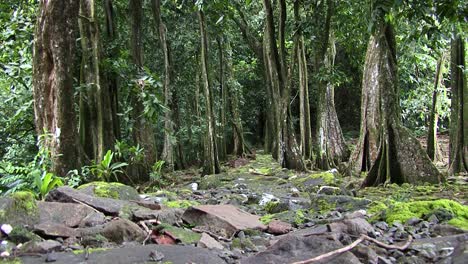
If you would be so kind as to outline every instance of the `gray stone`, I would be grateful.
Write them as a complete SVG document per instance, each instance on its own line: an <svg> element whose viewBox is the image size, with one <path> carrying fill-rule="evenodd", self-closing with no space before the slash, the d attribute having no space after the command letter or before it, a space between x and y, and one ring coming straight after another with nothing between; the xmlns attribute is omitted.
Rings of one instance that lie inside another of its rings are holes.
<svg viewBox="0 0 468 264"><path fill-rule="evenodd" d="M258 216L250 214L242 210L231 205L203 205L199 206L191 207L184 212L182 219L186 222L193 225L209 227L211 231L222 236L230 237L240 230L249 229L253 229L266 230L266 226L261 223ZM221 232L222 229L226 232Z"/></svg>
<svg viewBox="0 0 468 264"><path fill-rule="evenodd" d="M93 209L87 206L81 204L71 203L47 202L37 202L40 214L40 223L49 222L53 223L62 224L69 227L76 227L82 225L98 224L102 224L105 220L105 216L101 213L97 212ZM94 219L91 223L90 219Z"/></svg>
<svg viewBox="0 0 468 264"><path fill-rule="evenodd" d="M53 237L65 237L65 238L78 236L80 234L74 229L69 227L64 224L57 223L51 222L44 222L34 226L35 232L40 233L38 234Z"/></svg>
<svg viewBox="0 0 468 264"><path fill-rule="evenodd" d="M113 242L119 244L124 242L135 241L142 241L146 236L145 232L136 224L128 220L124 219L119 219L106 223L100 234L109 240L109 242Z"/></svg>
<svg viewBox="0 0 468 264"><path fill-rule="evenodd" d="M136 189L130 186L115 182L91 182L78 187L77 190L86 194L98 197L112 198L115 199L131 201L132 200L137 201L141 199Z"/></svg>
<svg viewBox="0 0 468 264"><path fill-rule="evenodd" d="M54 251L57 251L61 249L62 245L61 243L55 240L44 240L46 241L34 242L36 241L31 241L24 244L21 248L21 252L24 253L38 253L42 254Z"/></svg>
<svg viewBox="0 0 468 264"><path fill-rule="evenodd" d="M367 207L372 201L367 199L361 198L356 198L351 196L339 195L329 195L311 194L311 206L313 210L324 212L334 210L342 212L349 211L355 211L361 209L366 209Z"/></svg>
<svg viewBox="0 0 468 264"><path fill-rule="evenodd" d="M176 246L158 245L150 244L152 245L136 246L131 246L95 252L89 253L88 259L86 261L83 254L76 255L72 253L56 253L57 258L55 263L60 264L81 263L85 262L88 264L117 264L140 263L146 263L153 261L154 253L150 253L156 251L164 256L163 262L178 264L196 263L211 264L226 264L225 260L218 256L218 252L211 250L202 248L187 246ZM38 263L38 257L23 257L21 259L24 264L34 264Z"/></svg>
<svg viewBox="0 0 468 264"><path fill-rule="evenodd" d="M361 236L359 235L364 234L366 235L371 234L375 232L374 228L364 219L362 218L355 218L351 219L346 219L340 222L335 222L330 224L329 227L332 232L341 233L346 233L350 235L357 236Z"/></svg>
<svg viewBox="0 0 468 264"><path fill-rule="evenodd" d="M223 245L219 243L219 242L209 235L205 233L202 233L202 235L200 239L197 244L198 247L206 248L211 249L215 248L216 249L220 249L220 250L224 249Z"/></svg>
<svg viewBox="0 0 468 264"><path fill-rule="evenodd" d="M159 210L152 210L148 209L144 208L146 209L140 209L133 212L133 217L134 215L135 220L139 221L142 220L147 220L156 219L163 223L167 223L168 224L173 225L181 221L181 218L184 212L184 210L179 208L170 208Z"/></svg>
<svg viewBox="0 0 468 264"><path fill-rule="evenodd" d="M14 227L21 226L21 227L32 228L35 224L39 223L39 213L34 195L29 192L17 192L4 197L0 197L0 212L2 212L0 215L0 224L9 224Z"/></svg>
<svg viewBox="0 0 468 264"><path fill-rule="evenodd" d="M300 236L288 235L277 242L266 250L246 259L240 261L243 264L278 264L289 263L306 260L337 249L343 247L341 243L333 237L324 235L310 236L306 237ZM325 259L322 263L352 264L361 263L351 252L345 252L345 253Z"/></svg>

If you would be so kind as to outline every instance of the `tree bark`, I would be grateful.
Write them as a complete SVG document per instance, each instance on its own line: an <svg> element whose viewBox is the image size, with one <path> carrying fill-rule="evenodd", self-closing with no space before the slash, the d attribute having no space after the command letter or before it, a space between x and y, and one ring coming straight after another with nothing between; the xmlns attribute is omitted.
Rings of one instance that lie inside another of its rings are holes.
<svg viewBox="0 0 468 264"><path fill-rule="evenodd" d="M145 116L143 105L139 100L138 95L138 90L142 90L146 88L144 83L137 83L135 89L132 90L131 95L131 99L133 107L132 117L134 120L133 141L144 149L144 164L135 169L130 176L134 181L143 181L148 179L148 173L151 167L156 161L156 144L152 124ZM132 60L139 70L143 68L143 54L142 29L142 0L130 0L131 18L131 50Z"/></svg>
<svg viewBox="0 0 468 264"><path fill-rule="evenodd" d="M38 135L51 134L43 139L43 146L50 151L52 162L51 171L60 176L64 176L71 170L81 167L81 157L78 133L76 125L76 115L73 107L74 103L73 69L75 65L75 46L79 5L79 0L42 0L39 4L39 11L36 25L33 58L33 89L36 131Z"/></svg>
<svg viewBox="0 0 468 264"><path fill-rule="evenodd" d="M213 102L210 79L209 77L208 60L208 40L206 30L206 25L204 13L202 10L198 10L198 14L200 30L201 46L201 66L203 81L203 86L204 94L206 105L206 123L207 131L204 149L205 160L204 163L204 174L215 174L220 172L220 168L218 158L217 142L216 137L215 124L215 120L213 108Z"/></svg>
<svg viewBox="0 0 468 264"><path fill-rule="evenodd" d="M429 126L427 140L427 153L429 157L432 161L436 161L440 158L440 154L438 150L437 136L438 122L439 115L438 110L438 89L442 80L442 75L443 71L442 69L445 59L445 52L437 62L436 70L432 100L431 113L430 112Z"/></svg>
<svg viewBox="0 0 468 264"><path fill-rule="evenodd" d="M449 147L450 151L449 158L449 172L452 174L468 171L468 89L466 83L466 77L463 71L465 68L465 40L461 35L457 35L452 39L451 50L451 93L452 91L451 108L450 135L450 140Z"/></svg>
<svg viewBox="0 0 468 264"><path fill-rule="evenodd" d="M80 134L82 145L89 159L99 162L108 150L113 149L113 145L115 140L112 117L112 111L110 103L108 90L105 82L101 81L101 74L99 65L100 61L100 36L95 14L95 4L94 0L80 0L80 14L79 25L81 38L82 54L81 76L80 81L82 87L86 87L81 91L80 98Z"/></svg>
<svg viewBox="0 0 468 264"><path fill-rule="evenodd" d="M218 36L217 40L218 48L219 70L219 80L221 96L220 95L221 100L220 115L220 128L221 132L219 134L219 158L224 161L227 157L226 136L226 128L227 96L227 92L225 80L224 63L224 46L222 38Z"/></svg>
<svg viewBox="0 0 468 264"><path fill-rule="evenodd" d="M274 119L276 146L276 157L281 166L285 168L299 170L305 170L305 166L302 157L301 152L297 144L291 118L290 107L290 92L291 88L289 78L292 72L297 51L296 47L293 48L294 54L289 70L286 69L285 50L285 36L286 4L284 0L280 0L280 18L279 25L280 53L278 49L275 34L274 18L273 11L270 0L264 0L264 8L266 15L264 42L266 46L266 65L271 83L272 99L272 110L274 113Z"/></svg>
<svg viewBox="0 0 468 264"><path fill-rule="evenodd" d="M159 37L164 57L164 67L165 71L164 80L164 103L166 107L166 111L164 117L164 138L163 149L161 155L161 159L165 161L165 167L170 171L174 170L175 161L174 160L175 156L174 149L175 141L173 117L173 92L172 81L173 77L172 65L172 61L169 42L167 38L167 28L161 17L161 0L153 0L152 4L154 16L159 34Z"/></svg>
<svg viewBox="0 0 468 264"><path fill-rule="evenodd" d="M395 38L392 26L387 23L383 23L376 28L371 37L367 52L364 74L363 97L367 94L377 104L378 114L380 122L377 127L379 139L376 157L362 186L375 186L386 183L401 183L419 184L424 182L435 183L440 182L440 174L420 145L419 141L409 133L407 129L402 126L400 118L400 111L398 101L398 79L397 72ZM359 141L364 141L368 135L362 134ZM369 149L360 151L364 153L369 153ZM361 131L367 131L366 127L361 127ZM362 124L366 125L366 120L361 120ZM369 148L369 144L364 147Z"/></svg>

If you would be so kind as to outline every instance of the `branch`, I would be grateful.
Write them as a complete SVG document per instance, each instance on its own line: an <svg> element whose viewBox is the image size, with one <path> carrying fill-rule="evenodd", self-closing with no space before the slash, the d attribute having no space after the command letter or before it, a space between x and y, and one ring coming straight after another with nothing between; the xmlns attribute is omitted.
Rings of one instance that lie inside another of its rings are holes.
<svg viewBox="0 0 468 264"><path fill-rule="evenodd" d="M319 261L321 261L325 259L348 251L352 249L365 240L367 240L376 244L384 248L389 249L406 250L412 242L413 238L410 234L409 238L408 236L408 240L404 245L400 246L394 245L389 245L372 238L366 235L361 235L357 240L350 244L346 246L330 252L317 256L313 258L302 261L290 263L293 264L306 264L315 263Z"/></svg>

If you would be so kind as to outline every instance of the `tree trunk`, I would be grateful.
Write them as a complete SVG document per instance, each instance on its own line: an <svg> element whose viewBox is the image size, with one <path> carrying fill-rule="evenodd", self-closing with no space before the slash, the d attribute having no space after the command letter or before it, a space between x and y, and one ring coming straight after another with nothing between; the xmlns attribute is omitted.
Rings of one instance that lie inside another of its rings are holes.
<svg viewBox="0 0 468 264"><path fill-rule="evenodd" d="M213 108L213 101L210 80L209 76L208 61L208 40L206 30L205 18L203 10L199 10L198 14L200 30L201 44L201 66L203 81L204 94L206 105L206 121L207 131L204 149L205 160L204 163L204 174L215 174L220 172L220 168L218 158L218 154L216 138L215 124L215 120Z"/></svg>
<svg viewBox="0 0 468 264"><path fill-rule="evenodd" d="M156 161L156 152L155 145L156 147L152 124L145 116L143 103L139 101L137 90L140 89L145 89L145 84L143 83L136 84L136 89L132 89L131 99L133 107L132 118L135 120L133 132L133 141L144 149L144 164L135 169L130 176L134 181L143 181L148 179L148 173L151 167ZM130 0L131 18L131 51L133 63L140 69L143 67L143 58L142 27L141 23L142 15L142 4L141 0Z"/></svg>
<svg viewBox="0 0 468 264"><path fill-rule="evenodd" d="M264 41L266 48L266 57L265 66L268 70L269 78L271 82L272 99L272 110L274 117L273 125L275 126L276 151L273 155L278 161L282 167L290 169L305 170L304 162L301 155L301 152L297 144L292 123L290 108L290 82L288 82L285 55L285 39L284 35L286 16L286 4L284 0L280 0L279 42L280 52L278 50L275 34L274 18L273 11L270 0L264 0L264 8L266 15ZM295 62L291 62L289 69L289 75L290 77ZM298 50L293 47L294 53ZM291 57L295 60L296 54Z"/></svg>
<svg viewBox="0 0 468 264"><path fill-rule="evenodd" d="M73 71L75 64L75 48L79 0L54 0L40 1L35 36L33 58L33 87L36 130L39 136L46 133L51 135L45 137L42 143L45 148L50 151L52 162L51 171L60 176L64 176L71 170L81 167L81 158L78 133L76 125L76 115L74 109L74 100Z"/></svg>
<svg viewBox="0 0 468 264"><path fill-rule="evenodd" d="M442 80L442 75L443 71L442 69L445 59L445 52L437 63L434 86L431 111L430 116L428 133L427 140L427 153L429 157L432 161L436 161L440 158L440 154L438 150L437 136L438 120L439 115L438 110L438 89Z"/></svg>
<svg viewBox="0 0 468 264"><path fill-rule="evenodd" d="M450 150L449 161L449 172L452 174L468 171L468 89L466 83L466 77L464 73L465 65L465 40L461 35L457 35L452 41L451 48L451 90L452 94L451 107L450 138L450 142L449 146Z"/></svg>
<svg viewBox="0 0 468 264"><path fill-rule="evenodd" d="M377 104L376 108L381 110L377 113L380 121L377 126L379 138L376 158L362 186L375 186L386 183L401 183L419 184L424 182L435 183L440 182L440 174L420 145L419 141L409 133L407 129L402 126L400 118L400 111L398 101L398 82L395 45L395 38L392 27L388 23L383 23L376 28L371 37L367 52L364 74L363 97L367 94ZM360 135L360 141L364 141L368 135ZM360 150L364 153L369 153L369 150ZM361 120L362 124L366 125L366 120ZM361 131L366 131L366 128L361 127Z"/></svg>
<svg viewBox="0 0 468 264"><path fill-rule="evenodd" d="M221 96L220 118L221 120L220 124L220 128L221 132L219 134L219 158L224 161L227 157L226 142L226 124L227 94L225 81L224 62L223 41L221 37L218 37L217 40L218 47L219 71L219 80Z"/></svg>
<svg viewBox="0 0 468 264"><path fill-rule="evenodd" d="M308 74L305 45L302 30L300 15L299 5L299 1L294 1L294 13L296 25L296 29L295 40L298 44L297 56L299 77L299 81L300 121L301 152L304 159L309 161L312 157L312 138L311 129L310 106L309 97Z"/></svg>
<svg viewBox="0 0 468 264"><path fill-rule="evenodd" d="M108 150L112 149L115 139L113 131L112 112L109 98L109 94L105 83L101 81L101 74L99 66L100 60L100 39L98 26L96 21L94 0L81 0L79 25L81 38L82 54L81 76L80 81L82 87L86 87L81 91L80 100L80 124L81 142L89 159L99 162Z"/></svg>
<svg viewBox="0 0 468 264"><path fill-rule="evenodd" d="M156 22L163 53L164 57L164 66L165 70L164 81L164 103L167 109L166 110L164 118L164 140L163 149L161 155L161 159L165 161L165 167L171 171L174 169L174 142L175 144L174 135L173 112L173 106L172 97L173 93L172 80L172 60L170 50L169 42L167 39L167 28L161 17L161 0L153 0L152 3L154 18Z"/></svg>

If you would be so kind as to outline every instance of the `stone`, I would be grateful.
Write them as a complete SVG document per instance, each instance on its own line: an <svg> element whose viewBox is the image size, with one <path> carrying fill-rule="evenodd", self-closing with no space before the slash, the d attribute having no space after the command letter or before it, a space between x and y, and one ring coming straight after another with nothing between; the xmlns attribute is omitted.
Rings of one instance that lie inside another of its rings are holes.
<svg viewBox="0 0 468 264"><path fill-rule="evenodd" d="M350 219L346 219L342 221L329 224L329 229L330 227L331 232L340 233L346 233L350 235L357 236L357 237L361 235L362 234L366 235L371 234L373 234L375 231L372 225L368 223L365 219L361 218L354 218Z"/></svg>
<svg viewBox="0 0 468 264"><path fill-rule="evenodd" d="M97 197L110 198L121 200L132 201L139 201L140 197L136 189L130 186L115 182L105 182L99 181L97 182L93 182L82 185L77 188L80 192Z"/></svg>
<svg viewBox="0 0 468 264"><path fill-rule="evenodd" d="M232 237L236 233L241 230L248 229L252 229L267 230L266 226L259 221L260 217L255 215L250 214L232 205L201 205L188 208L182 216L182 220L192 225L210 227L210 231L214 231L215 233L228 238ZM220 234L219 230L225 230L225 234Z"/></svg>
<svg viewBox="0 0 468 264"><path fill-rule="evenodd" d="M45 200L50 202L73 203L78 203L80 202L88 205L102 212L107 215L117 216L123 212L125 208L130 208L133 206L137 206L136 204L128 201L119 200L110 198L106 198L96 197L84 193L67 186L61 186L49 192L45 199Z"/></svg>
<svg viewBox="0 0 468 264"><path fill-rule="evenodd" d="M51 222L44 222L34 226L35 232L41 235L43 235L51 237L66 237L64 238L79 236L79 233L74 229L69 227L64 224L57 223Z"/></svg>
<svg viewBox="0 0 468 264"><path fill-rule="evenodd" d="M217 251L197 247L161 245L150 244L150 245L127 246L118 248L99 251L89 253L88 259L84 260L83 254L77 254L62 252L56 253L57 259L55 263L59 264L82 263L84 261L88 264L107 264L130 263L147 263L152 260L151 258L151 252L156 251L165 257L164 258L161 263L166 263L183 264L187 263L212 264L226 264L226 261L219 256ZM34 264L38 263L38 257L26 256L21 258L22 264Z"/></svg>
<svg viewBox="0 0 468 264"><path fill-rule="evenodd" d="M288 233L293 229L291 224L287 223L277 220L272 220L268 225L268 227L267 232L271 234L278 235L282 235Z"/></svg>
<svg viewBox="0 0 468 264"><path fill-rule="evenodd" d="M272 264L289 263L306 260L337 249L344 246L334 237L325 235L309 236L305 237L303 236L287 235L272 246L261 252L251 257L241 260L240 264ZM361 263L351 252L347 252L325 259L322 263L353 264Z"/></svg>
<svg viewBox="0 0 468 264"><path fill-rule="evenodd" d="M137 241L141 242L146 236L145 232L136 224L126 219L118 219L105 224L100 234L109 240L109 242L113 242L119 244L124 242Z"/></svg>
<svg viewBox="0 0 468 264"><path fill-rule="evenodd" d="M168 235L176 240L176 242L180 242L184 244L195 244L200 240L202 235L193 231L189 229L177 227L171 225L165 224L162 224L158 225L159 234L160 233L164 235Z"/></svg>
<svg viewBox="0 0 468 264"><path fill-rule="evenodd" d="M220 250L224 249L223 245L209 235L205 233L202 233L202 235L200 239L197 244L198 247L206 248L211 249L220 249Z"/></svg>
<svg viewBox="0 0 468 264"><path fill-rule="evenodd" d="M94 224L100 224L104 223L105 217L103 213L97 212L93 209L87 206L81 204L71 203L47 202L36 202L39 209L40 219L40 223L48 222L62 224L68 227L77 227L81 225L90 225L89 219L95 219L91 223Z"/></svg>
<svg viewBox="0 0 468 264"><path fill-rule="evenodd" d="M37 242L33 241L30 241L24 244L21 248L21 252L24 253L36 253L43 254L48 253L54 251L58 251L62 248L62 244L59 242L55 240L46 240L44 241Z"/></svg>
<svg viewBox="0 0 468 264"><path fill-rule="evenodd" d="M172 225L179 223L184 212L184 210L179 208L167 208L160 210L140 209L133 212L133 217L134 215L135 220L139 221L142 220L149 220L156 219L163 223L166 223Z"/></svg>
<svg viewBox="0 0 468 264"><path fill-rule="evenodd" d="M355 211L361 209L366 209L367 207L372 201L367 199L343 195L329 195L311 194L311 206L315 211L324 212L335 210L337 211L344 212Z"/></svg>
<svg viewBox="0 0 468 264"><path fill-rule="evenodd" d="M16 192L0 198L0 224L9 224L14 227L21 226L21 227L32 228L35 224L39 223L39 213L36 202L34 194L30 192Z"/></svg>
<svg viewBox="0 0 468 264"><path fill-rule="evenodd" d="M326 195L338 195L342 194L341 189L339 187L327 186L321 186L317 192L317 194Z"/></svg>
<svg viewBox="0 0 468 264"><path fill-rule="evenodd" d="M433 235L440 236L449 236L456 235L460 234L467 233L467 231L447 224L441 224L439 225L435 225L433 228Z"/></svg>
<svg viewBox="0 0 468 264"><path fill-rule="evenodd" d="M417 256L421 258L426 258L426 262L435 262L440 256L444 256L444 263L466 263L466 259L468 259L468 233L450 236L422 239L415 240L408 248L417 252ZM451 249L452 253L450 254L444 254L447 249Z"/></svg>
<svg viewBox="0 0 468 264"><path fill-rule="evenodd" d="M8 224L4 224L2 225L1 225L0 229L5 235L9 235L13 229L14 228L10 225Z"/></svg>

